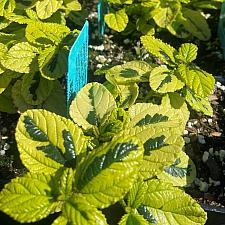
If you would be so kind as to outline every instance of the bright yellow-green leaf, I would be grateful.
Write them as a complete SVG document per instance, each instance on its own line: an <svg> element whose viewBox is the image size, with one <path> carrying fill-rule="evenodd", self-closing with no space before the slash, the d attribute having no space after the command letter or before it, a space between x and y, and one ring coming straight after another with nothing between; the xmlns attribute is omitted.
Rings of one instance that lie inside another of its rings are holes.
<svg viewBox="0 0 225 225"><path fill-rule="evenodd" d="M106 79L110 81L112 83L120 84L124 84L140 82L147 82L148 80L149 75L153 67L147 63L143 61L132 61L124 64L115 66L106 71Z"/></svg>
<svg viewBox="0 0 225 225"><path fill-rule="evenodd" d="M83 8L82 7L78 0L65 0L63 1L65 6L66 6L67 9L74 11L79 11Z"/></svg>
<svg viewBox="0 0 225 225"><path fill-rule="evenodd" d="M178 188L174 187L170 184L165 182L162 182L158 180L152 179L147 182L148 186L148 190L146 194L145 200L143 201L143 205L145 205L147 210L149 210L153 215L157 222L157 225L188 225L186 224L193 225L204 225L207 219L207 215L197 202L188 195L182 190Z"/></svg>
<svg viewBox="0 0 225 225"><path fill-rule="evenodd" d="M149 223L142 217L144 216L137 214L139 213L128 213L130 214L125 214L122 218L118 224L119 225L149 225Z"/></svg>
<svg viewBox="0 0 225 225"><path fill-rule="evenodd" d="M0 194L0 210L1 210L12 217L16 220L22 223L27 222L34 222L42 219L48 216L49 214L54 212L56 207L58 206L59 202L57 202L54 195L52 191L51 183L52 176L45 174L33 174L29 173L24 177L20 177L13 179L10 183L5 186L3 190Z"/></svg>
<svg viewBox="0 0 225 225"><path fill-rule="evenodd" d="M213 110L208 98L208 97L203 98L197 95L192 91L190 89L186 89L185 92L185 99L192 108L197 111L200 112L204 113L205 115L212 116L213 114Z"/></svg>
<svg viewBox="0 0 225 225"><path fill-rule="evenodd" d="M41 0L36 3L36 10L37 14L40 19L46 19L50 17L54 13L62 6L63 2L62 0Z"/></svg>
<svg viewBox="0 0 225 225"><path fill-rule="evenodd" d="M149 78L150 86L153 90L157 92L162 93L174 92L183 88L184 84L183 82L176 77L173 70L169 70L169 69L163 66L162 66L154 68L151 72Z"/></svg>
<svg viewBox="0 0 225 225"><path fill-rule="evenodd" d="M180 135L175 134L171 128L167 128L164 122L164 127L157 125L161 123L157 123L154 125L140 126L126 130L121 134L124 135L135 136L143 143L145 152L144 153L144 159L141 166L140 171L141 174L144 179L149 179L162 172L165 167L171 165L177 158L184 144L183 140Z"/></svg>
<svg viewBox="0 0 225 225"><path fill-rule="evenodd" d="M5 57L1 59L1 63L5 68L21 73L29 73L30 71L30 65L38 53L38 49L36 47L32 46L27 42L23 42L16 44L12 47L9 50L5 55Z"/></svg>
<svg viewBox="0 0 225 225"><path fill-rule="evenodd" d="M83 194L89 203L99 208L105 208L123 198L132 186L134 182L138 175L139 168L141 164L143 157L143 147L141 143L136 138L127 135L123 136L115 136L112 141L104 144L90 153L82 162L77 169L76 177L75 177L77 189Z"/></svg>
<svg viewBox="0 0 225 225"><path fill-rule="evenodd" d="M214 77L210 74L202 70L197 67L190 67L184 64L180 64L178 68L179 75L183 82L185 82L188 87L189 87L193 90L195 94L204 98L204 97L208 97L212 92L214 87L215 81Z"/></svg>
<svg viewBox="0 0 225 225"><path fill-rule="evenodd" d="M175 19L177 15L181 8L181 4L177 1L169 1L167 2L161 1L161 3L157 8L157 12L153 17L153 18L155 22L158 26L163 28L167 28L168 25L172 25L171 24Z"/></svg>
<svg viewBox="0 0 225 225"><path fill-rule="evenodd" d="M16 4L15 0L1 0L0 3L0 16L2 16L2 17L8 14L13 12L16 6Z"/></svg>
<svg viewBox="0 0 225 225"><path fill-rule="evenodd" d="M29 42L31 42L35 44L47 46L52 45L58 45L63 39L65 37L70 33L70 29L64 25L53 23L34 22L29 24L28 24L26 28L26 38L27 38Z"/></svg>
<svg viewBox="0 0 225 225"><path fill-rule="evenodd" d="M137 103L129 108L129 114L131 118L131 122L127 126L132 127L136 126L140 123L145 120L147 120L146 126L147 125L152 124L152 126L157 126L169 128L169 127L175 129L179 134L179 129L180 131L180 135L183 131L185 125L187 121L183 118L178 115L182 112L179 112L177 109L170 107L162 105L158 105L149 103ZM148 118L153 118L153 122L148 123ZM156 118L156 121L154 121L154 118Z"/></svg>
<svg viewBox="0 0 225 225"><path fill-rule="evenodd" d="M87 201L84 196L76 194L74 195L68 199L64 205L62 214L71 224L82 225L107 225L106 219L104 215L101 211L97 209Z"/></svg>
<svg viewBox="0 0 225 225"><path fill-rule="evenodd" d="M69 164L75 159L76 155L79 155L86 147L86 140L83 134L81 129L77 126L70 120L47 111L43 110L28 110L21 116L17 125L16 132L16 139L18 143L18 147L20 154L21 159L23 163L31 172L36 173L52 173L54 172L65 164Z"/></svg>
<svg viewBox="0 0 225 225"><path fill-rule="evenodd" d="M198 48L197 46L191 43L185 43L183 44L182 44L178 51L179 51L177 56L176 54L176 58L180 60L185 63L187 63L191 62L195 60L197 56L197 52Z"/></svg>
<svg viewBox="0 0 225 225"><path fill-rule="evenodd" d="M158 58L168 65L174 66L175 61L175 57L174 57L177 53L176 49L160 40L150 35L146 35L141 37L141 41L147 51L148 51L154 56Z"/></svg>
<svg viewBox="0 0 225 225"><path fill-rule="evenodd" d="M116 107L116 103L113 96L112 95L103 85L95 82L88 84L79 91L75 98L72 102L70 108L70 115L74 122L86 129L92 128L94 126L98 126L102 120L107 118L110 114Z"/></svg>
<svg viewBox="0 0 225 225"><path fill-rule="evenodd" d="M164 171L156 176L161 180L172 184L175 186L185 186L193 182L196 177L196 170L195 165L191 159L187 156L185 152L181 151L178 157L173 164L168 167L164 168Z"/></svg>
<svg viewBox="0 0 225 225"><path fill-rule="evenodd" d="M127 15L125 9L120 9L122 10L117 11L114 13L112 13L106 14L104 18L106 23L110 28L115 30L119 32L123 31L126 27L128 23L128 19L129 20Z"/></svg>

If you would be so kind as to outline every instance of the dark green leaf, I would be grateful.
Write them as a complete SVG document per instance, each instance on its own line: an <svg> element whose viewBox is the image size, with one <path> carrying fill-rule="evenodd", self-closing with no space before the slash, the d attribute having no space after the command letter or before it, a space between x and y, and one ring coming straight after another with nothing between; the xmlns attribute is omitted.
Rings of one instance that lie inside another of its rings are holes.
<svg viewBox="0 0 225 225"><path fill-rule="evenodd" d="M64 146L66 151L64 155L65 159L66 158L68 165L72 166L75 165L76 154L75 147L73 141L73 139L70 132L65 130L63 130L62 134L64 141Z"/></svg>
<svg viewBox="0 0 225 225"><path fill-rule="evenodd" d="M24 121L26 130L29 134L32 139L36 141L45 142L49 140L47 135L42 131L41 131L30 117L26 116L25 117Z"/></svg>
<svg viewBox="0 0 225 225"><path fill-rule="evenodd" d="M48 157L54 160L59 163L64 164L65 164L65 160L60 150L55 146L51 144L50 144L46 146L37 147L37 150L43 151L46 155Z"/></svg>
<svg viewBox="0 0 225 225"><path fill-rule="evenodd" d="M140 205L138 209L137 209L140 214L143 215L144 218L150 223L157 224L157 222L153 215L149 211L146 206L142 205L141 206Z"/></svg>
<svg viewBox="0 0 225 225"><path fill-rule="evenodd" d="M163 134L162 136L154 138L151 138L147 140L144 144L144 150L145 148L144 155L150 155L150 151L158 149L166 145L164 141L166 137Z"/></svg>
<svg viewBox="0 0 225 225"><path fill-rule="evenodd" d="M179 165L181 161L179 158L174 162L174 164L170 166L165 168L164 171L175 177L179 177L181 178L187 176L185 175L190 175L190 173L192 169L191 170L191 165L187 165L189 166L186 168L177 167L178 163Z"/></svg>
<svg viewBox="0 0 225 225"><path fill-rule="evenodd" d="M146 125L153 124L161 122L165 122L168 121L168 117L166 116L164 116L161 114L156 113L154 116L152 116L148 114L135 125L138 126L142 126Z"/></svg>

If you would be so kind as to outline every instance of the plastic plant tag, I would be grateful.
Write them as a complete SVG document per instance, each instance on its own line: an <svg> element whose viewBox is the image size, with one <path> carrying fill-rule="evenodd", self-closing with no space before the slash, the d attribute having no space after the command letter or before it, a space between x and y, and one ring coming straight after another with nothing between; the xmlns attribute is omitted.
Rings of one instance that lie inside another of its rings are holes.
<svg viewBox="0 0 225 225"><path fill-rule="evenodd" d="M90 22L86 21L81 31L71 49L69 54L68 63L67 85L67 111L69 107L71 102L71 101L75 96L78 91L86 84L87 84L88 62L88 41L89 23Z"/></svg>
<svg viewBox="0 0 225 225"><path fill-rule="evenodd" d="M222 4L220 15L219 21L218 32L219 40L220 38L221 47L223 50L223 56L225 60L225 0Z"/></svg>
<svg viewBox="0 0 225 225"><path fill-rule="evenodd" d="M105 26L104 17L105 15L108 11L108 2L107 4L106 0L99 0L98 3L98 27L99 37L100 37L104 34Z"/></svg>

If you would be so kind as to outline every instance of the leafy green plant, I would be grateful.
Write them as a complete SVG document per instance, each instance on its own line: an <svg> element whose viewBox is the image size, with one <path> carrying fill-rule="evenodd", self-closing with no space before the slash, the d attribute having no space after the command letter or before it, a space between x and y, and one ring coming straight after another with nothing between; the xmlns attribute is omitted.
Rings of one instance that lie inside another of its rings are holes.
<svg viewBox="0 0 225 225"><path fill-rule="evenodd" d="M104 209L118 202L124 207L125 212L118 225L129 224L156 224L203 225L206 220L206 214L194 200L177 187L185 185L194 174L194 167L189 163L190 161L182 149L184 143L181 134L185 120L179 110L174 109L166 99L162 105L156 105L149 103L139 103L134 105L127 110L118 107L114 98L104 85L97 83L89 83L79 92L71 104L70 111L71 120L42 109L35 109L29 110L22 114L19 120L16 131L16 138L21 159L29 172L25 176L14 179L4 187L0 194L0 209L20 222L32 222L40 220L55 212L62 212L52 225L63 224L96 225L110 224L104 213ZM175 182L176 177L183 182Z"/></svg>
<svg viewBox="0 0 225 225"><path fill-rule="evenodd" d="M121 107L129 107L137 101L145 102L152 101L156 98L160 99L166 96L170 99L171 103L176 105L175 108L179 108L178 103L182 106L182 110L186 111L184 100L195 110L210 116L214 113L208 99L214 88L215 80L212 75L199 68L193 61L196 59L198 49L196 45L189 43L182 44L178 50L156 38L150 35L141 36L141 41L147 51L157 58L160 64L160 66L156 64L149 64L143 61L134 61L108 69L98 70L96 74L104 73L107 80L105 84L108 89L113 93L115 97L118 97Z"/></svg>
<svg viewBox="0 0 225 225"><path fill-rule="evenodd" d="M214 0L210 1L198 0L172 0L168 1L164 0L155 0L151 1L147 0L106 0L109 4L109 13L105 15L105 22L110 28L119 32L125 31L127 33L133 32L135 29L143 34L150 34L154 33L156 27L162 29L166 29L172 34L178 37L182 38L186 38L190 36L194 36L201 40L207 40L211 37L211 32L207 23L206 19L202 13L204 9L219 9L221 5L222 0Z"/></svg>
<svg viewBox="0 0 225 225"><path fill-rule="evenodd" d="M15 113L17 110L22 112L29 108L39 108L56 109L54 103L51 99L51 95L58 96L59 101L64 102L64 91L60 84L57 80L65 75L67 71L67 59L70 48L75 40L79 31L69 29L66 25L66 20L67 16L71 11L80 10L80 3L77 1L47 1L30 1L26 2L22 1L16 2L12 1L2 2L2 10L0 13L0 47L1 51L0 58L0 110L10 113ZM63 114L58 110L57 112Z"/></svg>

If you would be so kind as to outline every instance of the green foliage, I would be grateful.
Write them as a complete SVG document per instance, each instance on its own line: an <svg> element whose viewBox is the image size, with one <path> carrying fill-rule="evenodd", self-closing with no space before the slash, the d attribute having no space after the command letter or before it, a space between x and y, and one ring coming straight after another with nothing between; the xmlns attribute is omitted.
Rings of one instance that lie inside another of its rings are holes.
<svg viewBox="0 0 225 225"><path fill-rule="evenodd" d="M1 51L0 58L0 81L1 85L0 90L0 110L10 113L18 111L22 112L30 108L45 108L53 95L60 99L65 99L62 87L57 83L58 90L55 95L56 80L64 76L67 71L67 60L70 48L75 40L78 32L77 30L71 30L65 24L73 13L81 10L81 5L77 0L73 1L66 0L64 1L49 0L37 1L19 1L9 0L0 3L0 15L1 19L0 26L0 47ZM5 98L5 91L12 94ZM8 102L7 105L12 105L12 107L5 107L6 101ZM76 27L73 22L71 27ZM62 116L66 112L61 112Z"/></svg>
<svg viewBox="0 0 225 225"><path fill-rule="evenodd" d="M222 0L215 0L209 1L199 0L174 0L170 1L160 0L155 0L151 1L145 0L136 0L124 1L116 0L114 1L110 0L106 0L109 4L109 12L105 16L105 21L108 26L112 29L120 32L124 31L130 33L135 29L143 34L153 34L155 30L159 31L163 29L167 29L170 33L180 38L186 38L190 36L194 36L201 40L205 41L210 38L211 34L207 21L203 14L204 9L220 9Z"/></svg>
<svg viewBox="0 0 225 225"><path fill-rule="evenodd" d="M55 212L61 212L52 225L65 225L69 224L90 225L109 224L102 210L121 201L126 213L121 218L119 225L132 224L138 225L157 224L202 225L206 222L206 214L193 199L175 186L183 186L187 184L185 180L190 173L194 173L194 167L188 168L188 157L181 151L184 144L181 135L185 118L180 115L181 109L176 109L170 106L168 99L164 99L161 106L148 103L141 103L135 104L127 110L118 107L113 96L103 85L96 83L90 83L81 89L71 104L70 111L71 120L42 109L35 109L29 110L22 114L19 120L16 131L16 138L21 159L29 172L23 177L14 178L0 193L0 209L18 221L24 223L38 221Z"/></svg>
<svg viewBox="0 0 225 225"><path fill-rule="evenodd" d="M213 112L208 98L214 89L215 80L212 75L201 69L193 62L196 58L198 49L196 45L189 43L182 44L177 51L174 47L173 47L150 35L141 36L141 41L147 51L154 57L160 60L160 65L153 64L149 64L143 61L133 61L107 69L99 70L98 73L103 73L108 81L104 84L116 98L120 107L127 108L138 102L160 102L165 100L166 108L167 109L171 107L180 111L180 116L183 117L183 127L181 125L181 130L185 125L185 120L188 118L189 114L186 104L186 102L195 110L211 116ZM152 119L150 117L145 119Z"/></svg>

